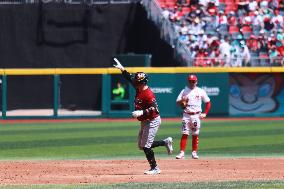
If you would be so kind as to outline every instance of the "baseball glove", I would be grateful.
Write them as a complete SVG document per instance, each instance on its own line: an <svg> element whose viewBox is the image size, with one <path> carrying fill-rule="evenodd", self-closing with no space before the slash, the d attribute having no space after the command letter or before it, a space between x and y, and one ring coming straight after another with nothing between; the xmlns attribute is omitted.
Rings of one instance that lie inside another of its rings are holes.
<svg viewBox="0 0 284 189"><path fill-rule="evenodd" d="M182 109L184 109L187 105L188 100L186 99L181 99L183 100L179 101L179 104Z"/></svg>

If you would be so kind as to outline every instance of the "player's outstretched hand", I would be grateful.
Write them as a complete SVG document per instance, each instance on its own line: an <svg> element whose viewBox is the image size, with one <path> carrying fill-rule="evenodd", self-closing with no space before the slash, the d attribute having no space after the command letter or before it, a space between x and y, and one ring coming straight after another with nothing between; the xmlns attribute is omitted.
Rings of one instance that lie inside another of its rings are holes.
<svg viewBox="0 0 284 189"><path fill-rule="evenodd" d="M136 118L142 116L143 114L143 110L137 110L132 112L132 117Z"/></svg>
<svg viewBox="0 0 284 189"><path fill-rule="evenodd" d="M116 63L117 64L112 65L115 67L121 70L122 71L126 70L125 69L121 64L115 57L114 60Z"/></svg>
<svg viewBox="0 0 284 189"><path fill-rule="evenodd" d="M207 115L205 113L201 113L199 117L202 119L206 117Z"/></svg>

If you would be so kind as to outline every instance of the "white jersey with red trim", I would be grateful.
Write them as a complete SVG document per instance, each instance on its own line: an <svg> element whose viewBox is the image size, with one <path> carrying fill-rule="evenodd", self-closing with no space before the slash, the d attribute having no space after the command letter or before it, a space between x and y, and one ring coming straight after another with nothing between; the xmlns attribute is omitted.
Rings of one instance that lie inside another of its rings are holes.
<svg viewBox="0 0 284 189"><path fill-rule="evenodd" d="M179 101L183 99L188 99L187 105L185 109L184 110L185 113L202 112L202 100L205 104L206 103L210 101L210 99L207 94L204 90L198 87L196 87L193 89L191 89L187 87L185 87L180 93L177 98L176 101Z"/></svg>

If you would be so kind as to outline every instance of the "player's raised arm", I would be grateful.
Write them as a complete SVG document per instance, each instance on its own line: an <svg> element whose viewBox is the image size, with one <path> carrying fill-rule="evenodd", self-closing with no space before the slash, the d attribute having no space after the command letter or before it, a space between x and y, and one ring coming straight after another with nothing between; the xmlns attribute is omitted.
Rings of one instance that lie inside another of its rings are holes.
<svg viewBox="0 0 284 189"><path fill-rule="evenodd" d="M124 77L125 78L133 85L133 78L132 74L129 73L118 60L119 59L114 58L115 64L113 66L119 69L122 73L122 74Z"/></svg>

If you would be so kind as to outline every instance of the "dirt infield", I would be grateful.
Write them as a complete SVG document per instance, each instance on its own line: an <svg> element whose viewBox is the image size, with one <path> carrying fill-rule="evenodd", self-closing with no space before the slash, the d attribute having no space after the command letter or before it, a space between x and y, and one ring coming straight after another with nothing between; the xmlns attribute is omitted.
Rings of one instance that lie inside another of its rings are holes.
<svg viewBox="0 0 284 189"><path fill-rule="evenodd" d="M0 161L0 180L2 185L19 184L58 184L103 183L116 183L139 182L183 182L206 181L221 181L244 180L284 180L284 158L235 158L233 159L202 159L196 160L188 159L184 160L166 159L159 159L158 164L162 171L160 175L151 176L143 175L143 170L149 167L145 160L82 160L38 161Z"/></svg>

